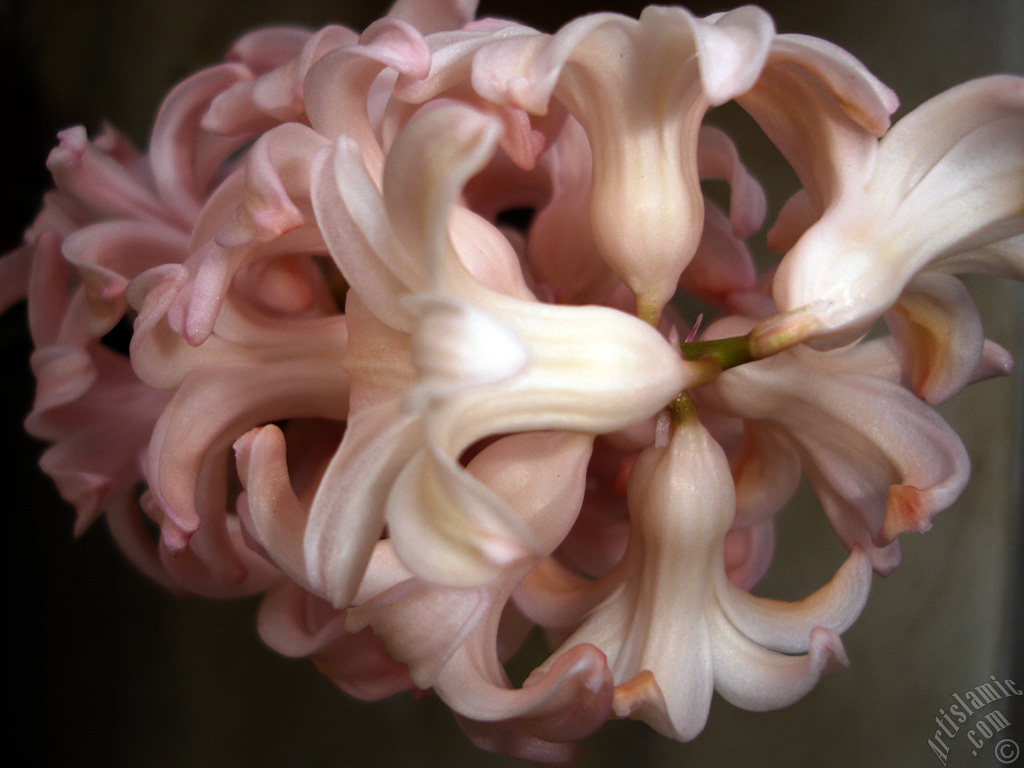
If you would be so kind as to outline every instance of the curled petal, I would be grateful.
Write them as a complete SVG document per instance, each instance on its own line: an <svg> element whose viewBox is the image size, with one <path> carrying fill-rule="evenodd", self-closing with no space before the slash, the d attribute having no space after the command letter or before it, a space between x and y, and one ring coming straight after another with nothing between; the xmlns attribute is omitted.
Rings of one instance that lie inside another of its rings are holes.
<svg viewBox="0 0 1024 768"><path fill-rule="evenodd" d="M493 722L485 722L469 719L456 714L456 719L463 733L479 748L492 753L506 755L527 763L548 766L552 768L571 768L578 753L578 748L575 744L554 742L539 737L530 732L517 718Z"/></svg>
<svg viewBox="0 0 1024 768"><path fill-rule="evenodd" d="M58 236L51 232L43 232L29 249L32 260L24 289L28 302L27 310L29 330L35 345L39 348L52 344L84 343L87 333L78 323L68 323L69 305L69 269L61 250L61 242Z"/></svg>
<svg viewBox="0 0 1024 768"><path fill-rule="evenodd" d="M412 681L418 687L426 689L436 685L443 670L460 647L483 620L490 605L487 591L481 588L469 589L440 588L418 579L408 579L350 610L346 624L349 631L355 632L369 626L385 641L392 656L409 667Z"/></svg>
<svg viewBox="0 0 1024 768"><path fill-rule="evenodd" d="M988 244L982 247L951 255L935 266L942 271L956 273L982 274L1020 280L1024 280L1024 234Z"/></svg>
<svg viewBox="0 0 1024 768"><path fill-rule="evenodd" d="M144 493L141 502L149 517L161 526L160 560L163 568L180 587L189 592L215 598L243 597L261 592L281 579L280 572L247 545L239 520L224 513L224 494L225 478L214 472L209 474L204 490L210 492L221 510L218 514L209 516L203 527L189 538L164 516L150 495Z"/></svg>
<svg viewBox="0 0 1024 768"><path fill-rule="evenodd" d="M346 614L294 584L285 581L270 590L261 604L257 624L261 639L270 647L285 656L294 657L311 656L320 671L348 694L364 700L377 700L411 688L406 667L390 658L380 640L368 629L352 634L345 630Z"/></svg>
<svg viewBox="0 0 1024 768"><path fill-rule="evenodd" d="M179 84L165 98L157 115L150 141L149 154L154 183L162 201L183 223L195 222L208 186L221 163L249 137L211 137L207 143L200 140L202 116L217 95L238 82L250 78L247 68L239 64L227 63L202 70Z"/></svg>
<svg viewBox="0 0 1024 768"><path fill-rule="evenodd" d="M565 567L555 558L548 557L540 561L524 578L513 594L516 606L529 618L541 626L562 628L578 625L604 599L619 586L614 579L589 579Z"/></svg>
<svg viewBox="0 0 1024 768"><path fill-rule="evenodd" d="M226 249L212 241L196 248L187 264L188 275L173 303L165 312L171 327L191 345L198 346L206 342L212 333L233 278L243 269L257 264L262 261L280 258L292 258L308 254L322 254L326 249L320 231L309 222L267 242L256 241L238 249Z"/></svg>
<svg viewBox="0 0 1024 768"><path fill-rule="evenodd" d="M186 532L199 528L201 518L196 508L196 477L202 463L256 425L284 418L323 416L342 420L347 414L347 378L342 370L331 371L331 365L313 355L305 358L263 362L260 366L223 366L195 371L180 387L155 427L148 457L148 475L154 494L169 516Z"/></svg>
<svg viewBox="0 0 1024 768"><path fill-rule="evenodd" d="M841 47L822 39L800 34L786 34L775 37L768 55L767 69L779 66L796 66L810 73L828 89L842 108L856 123L875 136L882 136L889 128L891 115L900 106L896 94L870 73L862 63Z"/></svg>
<svg viewBox="0 0 1024 768"><path fill-rule="evenodd" d="M399 555L413 572L444 586L469 587L490 582L504 567L540 555L540 545L532 531L514 511L486 487L467 476L457 463L440 453L427 448L415 455L398 477L388 497L389 530Z"/></svg>
<svg viewBox="0 0 1024 768"><path fill-rule="evenodd" d="M591 229L589 207L591 179L591 156L588 140L577 120L569 119L558 137L541 158L542 168L550 174L552 187L550 201L539 209L529 229L527 255L532 272L541 283L551 287L560 302L574 304L600 302L610 290L615 277L604 260L599 257Z"/></svg>
<svg viewBox="0 0 1024 768"><path fill-rule="evenodd" d="M187 251L187 239L181 231L158 222L146 221L137 222L120 220L93 224L79 229L64 240L62 250L68 262L76 267L81 276L86 298L90 307L89 333L98 338L114 327L127 308L127 301L124 292L129 280L151 267L183 261Z"/></svg>
<svg viewBox="0 0 1024 768"><path fill-rule="evenodd" d="M97 344L90 348L47 346L36 351L31 358L38 381L37 397L32 412L26 420L26 430L37 437L55 442L41 457L41 468L53 477L62 495L77 508L76 532L80 534L93 522L106 503L125 494L133 494L140 479L139 463L153 425L168 400L167 394L144 387L134 375L126 358Z"/></svg>
<svg viewBox="0 0 1024 768"><path fill-rule="evenodd" d="M740 524L748 525L770 519L788 503L795 493L801 478L801 463L798 453L782 431L760 422L747 422L742 441L731 462L737 491L737 519Z"/></svg>
<svg viewBox="0 0 1024 768"><path fill-rule="evenodd" d="M422 426L418 419L398 413L394 401L386 401L350 415L342 443L327 469L312 504L303 544L308 575L312 589L338 607L345 607L351 602L373 550L383 531L385 506L388 493L398 473L408 462L422 442Z"/></svg>
<svg viewBox="0 0 1024 768"><path fill-rule="evenodd" d="M739 635L727 634L712 647L715 669L715 689L729 702L742 708L754 711L768 711L788 706L806 695L823 678L849 666L849 661L839 637L832 631L818 627L811 631L808 654L801 656L788 656L767 650ZM720 616L716 621L727 622L726 617Z"/></svg>
<svg viewBox="0 0 1024 768"><path fill-rule="evenodd" d="M562 539L574 521L582 499L591 440L588 436L533 433L502 438L485 448L469 462L466 471L436 452L419 454L398 477L388 501L389 532L400 558L412 571L440 584L465 587L492 579L507 564L528 557L538 558L548 555Z"/></svg>
<svg viewBox="0 0 1024 768"><path fill-rule="evenodd" d="M961 390L972 380L981 360L985 342L979 313L969 292L961 282L952 276L925 273L913 279L894 306L886 315L886 321L893 336L903 369L911 387L918 396L933 404L944 402Z"/></svg>
<svg viewBox="0 0 1024 768"><path fill-rule="evenodd" d="M381 194L368 172L358 147L351 139L341 136L334 147L321 153L314 164L312 200L318 223L328 247L342 274L358 294L365 298L375 315L392 327L409 332L414 324L410 311L399 300L414 288L425 284L423 265L409 258L398 243L384 211Z"/></svg>
<svg viewBox="0 0 1024 768"><path fill-rule="evenodd" d="M230 220L216 234L216 242L224 248L241 248L256 242L266 242L304 224L305 218L296 200L308 199L310 168L313 158L327 143L320 135L300 124L286 124L264 133L247 153L240 200Z"/></svg>
<svg viewBox="0 0 1024 768"><path fill-rule="evenodd" d="M259 75L254 79L239 82L221 92L211 103L204 115L201 124L204 130L223 135L242 134L267 130L279 123L303 119L305 110L303 81L311 66L331 50L352 45L356 42L358 34L344 27L329 25L314 33L296 28L273 28L257 31L245 36L232 47L228 57L238 57Z"/></svg>
<svg viewBox="0 0 1024 768"><path fill-rule="evenodd" d="M72 196L96 218L157 219L176 226L181 223L168 210L161 199L114 158L107 155L89 142L84 128L79 126L61 131L58 135L61 143L51 151L46 163L59 189Z"/></svg>
<svg viewBox="0 0 1024 768"><path fill-rule="evenodd" d="M871 560L861 550L855 549L830 582L811 595L797 602L785 603L755 596L724 581L720 582L720 598L724 614L745 636L762 646L785 653L807 653L815 627L823 627L839 635L852 625L863 609L869 594L872 575Z"/></svg>
<svg viewBox="0 0 1024 768"><path fill-rule="evenodd" d="M1009 376L1012 372L1014 364L1014 358L1008 351L993 342L986 340L983 349L982 358L970 383L1000 376Z"/></svg>
<svg viewBox="0 0 1024 768"><path fill-rule="evenodd" d="M0 261L0 313L4 312L16 303L25 298L30 272L32 268L34 246L26 245L4 256Z"/></svg>
<svg viewBox="0 0 1024 768"><path fill-rule="evenodd" d="M358 44L338 49L325 55L310 70L304 84L306 110L312 127L320 134L332 140L345 135L353 140L365 158L370 177L379 181L384 154L367 109L367 94L372 83L386 67L419 78L426 76L430 67L430 51L421 33L408 23L397 18L385 18L372 23L360 36Z"/></svg>
<svg viewBox="0 0 1024 768"><path fill-rule="evenodd" d="M276 26L256 29L244 34L233 42L225 55L225 60L241 62L256 72L266 72L285 63L298 55L311 36L311 31L303 27L283 26Z"/></svg>
<svg viewBox="0 0 1024 768"><path fill-rule="evenodd" d="M801 234L829 208L849 196L855 197L876 162L877 140L889 127L889 115L899 106L895 95L850 54L827 41L803 35L777 35L773 41L762 76L754 88L738 98L739 103L752 115L794 168L804 188L787 202L769 234L769 245L774 250L787 251Z"/></svg>
<svg viewBox="0 0 1024 768"><path fill-rule="evenodd" d="M294 493L289 478L285 455L284 435L277 426L270 425L252 429L234 443L240 480L246 492L239 500L239 513L246 530L263 549L276 566L297 583L304 584L307 580L302 544L307 518L306 510Z"/></svg>

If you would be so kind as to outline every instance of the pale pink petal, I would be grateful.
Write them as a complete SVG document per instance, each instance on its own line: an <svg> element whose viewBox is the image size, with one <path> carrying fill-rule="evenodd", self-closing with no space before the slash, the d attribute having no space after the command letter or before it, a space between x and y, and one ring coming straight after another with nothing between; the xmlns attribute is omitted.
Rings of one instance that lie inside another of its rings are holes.
<svg viewBox="0 0 1024 768"><path fill-rule="evenodd" d="M46 163L59 190L69 194L95 218L158 219L177 226L181 223L152 190L142 183L114 158L105 154L89 142L84 128L79 126L61 131L58 135L60 142L50 153Z"/></svg>
<svg viewBox="0 0 1024 768"><path fill-rule="evenodd" d="M328 143L321 136L308 127L298 124L286 124L264 133L247 153L242 188L242 197L234 211L233 217L218 230L215 241L224 248L241 248L256 242L266 242L299 226L306 221L300 206L304 200L308 208L311 166L314 156Z"/></svg>
<svg viewBox="0 0 1024 768"><path fill-rule="evenodd" d="M167 542L168 536L165 528L160 548L161 563L164 569L179 587L191 593L217 599L244 597L262 592L280 579L280 572L268 564L266 560L247 547L237 517L212 520L189 539L187 546L170 548Z"/></svg>
<svg viewBox="0 0 1024 768"><path fill-rule="evenodd" d="M425 35L441 31L459 29L474 18L479 0L395 0L388 13L388 18L400 19L412 25Z"/></svg>
<svg viewBox="0 0 1024 768"><path fill-rule="evenodd" d="M733 527L726 536L724 544L724 552L726 575L730 582L740 589L748 591L754 588L767 573L772 561L775 537L773 518L747 527Z"/></svg>
<svg viewBox="0 0 1024 768"><path fill-rule="evenodd" d="M810 633L808 654L801 656L790 656L767 650L740 635L729 632L719 632L718 642L712 645L715 668L715 690L727 701L736 706L753 711L768 711L789 706L808 694L820 680L849 666L849 661L841 641L834 632L818 627ZM716 618L719 626L726 630L728 620L722 615Z"/></svg>
<svg viewBox="0 0 1024 768"><path fill-rule="evenodd" d="M598 252L590 222L591 155L588 141L582 127L575 119L569 119L555 141L541 158L541 168L551 175L551 200L539 210L529 230L527 253L531 269L540 281L551 288L560 302L574 304L599 302L609 291L616 278Z"/></svg>
<svg viewBox="0 0 1024 768"><path fill-rule="evenodd" d="M32 359L38 382L37 396L32 412L26 420L26 430L35 436L55 443L43 454L41 468L53 477L63 496L77 508L76 532L81 533L93 522L106 502L121 494L133 492L140 479L140 460L154 423L168 399L166 393L150 390L136 379L126 358L97 344L88 351L81 347L65 348L50 346L36 350Z"/></svg>
<svg viewBox="0 0 1024 768"><path fill-rule="evenodd" d="M241 62L256 72L265 72L282 65L298 55L312 34L309 29L293 26L272 26L253 30L243 35L233 42L225 55L225 60Z"/></svg>
<svg viewBox="0 0 1024 768"><path fill-rule="evenodd" d="M297 49L290 46L280 54L291 53L269 67L270 61L260 61L249 65L260 74L253 80L241 81L220 93L212 102L203 116L202 127L208 131L224 135L229 135L268 130L278 123L303 120L305 107L303 89L303 81L310 67L330 51L355 44L357 37L356 33L344 27L329 25L314 33L300 32L302 40L296 40ZM293 30L281 29L282 34Z"/></svg>
<svg viewBox="0 0 1024 768"><path fill-rule="evenodd" d="M37 381L33 411L26 425L30 432L37 430L43 425L38 423L40 414L79 400L95 383L99 377L96 363L88 351L82 346L51 344L39 348L32 353L30 364ZM120 374L128 371L124 361L119 359L114 365Z"/></svg>
<svg viewBox="0 0 1024 768"><path fill-rule="evenodd" d="M525 763L549 766L553 768L571 768L575 761L579 750L575 744L549 741L532 734L516 719L488 722L473 720L456 714L456 719L462 731L475 746L488 752L509 756Z"/></svg>
<svg viewBox="0 0 1024 768"><path fill-rule="evenodd" d="M889 376L880 376L863 366L886 349L876 343L824 353L800 346L767 360L731 369L695 394L701 403L722 412L749 420L764 421L784 431L800 455L803 466L837 534L848 548L861 547L870 555L877 571L887 574L898 562L898 551L892 542L897 531L926 530L932 515L952 504L966 483L970 465L963 444L943 419ZM712 326L709 336L726 331L726 326Z"/></svg>
<svg viewBox="0 0 1024 768"><path fill-rule="evenodd" d="M971 383L1001 376L1008 376L1013 372L1014 358L1008 351L993 342L986 340L983 349L982 358L972 378Z"/></svg>
<svg viewBox="0 0 1024 768"><path fill-rule="evenodd" d="M394 402L385 402L350 415L346 432L339 450L329 466L313 502L304 539L305 561L310 582L316 592L337 606L344 607L351 601L373 549L384 528L385 501L396 476L422 442L422 430L419 419L399 412Z"/></svg>
<svg viewBox="0 0 1024 768"><path fill-rule="evenodd" d="M205 343L212 333L233 278L239 271L263 260L307 254L323 254L327 249L318 227L310 221L264 243L259 240L238 249L224 248L215 242L209 242L194 251L186 264L189 278L181 288L173 304L165 312L172 328L193 346Z"/></svg>
<svg viewBox="0 0 1024 768"><path fill-rule="evenodd" d="M735 145L725 132L712 126L706 125L700 127L698 137L698 172L701 179L723 179L729 183L731 192L730 219L733 235L742 239L759 230L763 223L767 204L764 192L761 186L750 174L740 159Z"/></svg>
<svg viewBox="0 0 1024 768"><path fill-rule="evenodd" d="M858 60L846 50L824 39L798 34L779 35L773 40L766 68L793 66L806 70L831 91L837 101L852 119L873 135L881 136L888 130L890 123L889 117L900 106L896 94L879 80Z"/></svg>
<svg viewBox="0 0 1024 768"><path fill-rule="evenodd" d="M769 249L778 253L784 253L793 247L806 230L818 219L820 214L806 189L801 189L787 200L783 205L776 220L767 233L767 245Z"/></svg>
<svg viewBox="0 0 1024 768"><path fill-rule="evenodd" d="M821 343L836 347L861 334L897 301L916 273L931 266L944 272L946 259L954 269L958 254L970 253L967 264L992 258L994 272L1006 270L1019 279L1024 278L1022 251L1014 256L1012 244L1024 228L1024 78L996 76L963 84L925 103L896 124L880 142L875 163L868 164L858 186L841 200L836 199L821 220L805 233L781 263L773 284L773 294L780 311L793 313L790 325L806 320L803 336L821 337ZM995 249L986 257L984 249L992 244Z"/></svg>
<svg viewBox="0 0 1024 768"><path fill-rule="evenodd" d="M67 237L62 244L62 251L67 261L77 269L90 310L89 334L100 337L114 327L124 314L128 304L124 292L129 280L151 267L167 263L182 262L187 254L187 236L179 230L157 221L138 221L118 220L97 223L81 228Z"/></svg>
<svg viewBox="0 0 1024 768"><path fill-rule="evenodd" d="M64 331L70 296L70 271L61 251L61 242L58 236L51 232L42 232L32 246L26 246L31 257L30 267L24 289L27 300L27 311L29 328L34 344L38 347L68 340ZM70 341L82 343L85 339L87 330L79 327L70 329L74 334Z"/></svg>
<svg viewBox="0 0 1024 768"><path fill-rule="evenodd" d="M400 559L415 573L428 577L432 583L461 586L485 582L507 563L529 556L542 557L552 552L573 524L582 499L592 439L587 436L558 433L531 433L502 438L485 448L469 462L464 474L460 466L436 452L415 456L396 481L388 500L389 533Z"/></svg>
<svg viewBox="0 0 1024 768"><path fill-rule="evenodd" d="M296 585L286 581L270 590L261 604L257 624L261 639L275 651L289 657L311 657L321 672L348 694L364 700L377 700L411 688L407 669L389 656L380 640L368 629L352 635L345 630L346 614Z"/></svg>
<svg viewBox="0 0 1024 768"><path fill-rule="evenodd" d="M917 276L910 282L898 301L886 315L886 321L896 345L904 372L914 393L933 404L944 402L964 388L972 380L981 360L985 341L980 316L969 291L958 279L946 275L925 273Z"/></svg>
<svg viewBox="0 0 1024 768"><path fill-rule="evenodd" d="M317 221L327 245L341 272L356 293L367 301L375 315L390 326L406 332L411 331L414 321L408 309L399 299L426 283L423 264L409 258L398 243L384 211L381 193L367 171L359 148L351 139L342 136L333 149L321 153L314 166L312 199Z"/></svg>
<svg viewBox="0 0 1024 768"><path fill-rule="evenodd" d="M247 138L206 136L210 141L202 142L200 125L203 114L218 93L249 77L248 69L240 65L227 63L202 70L177 85L164 100L157 115L150 141L149 155L156 189L162 202L185 224L196 219L209 184L216 170Z"/></svg>
<svg viewBox="0 0 1024 768"><path fill-rule="evenodd" d="M934 269L941 272L981 274L1020 280L1024 274L1024 233L1007 239L991 243L976 249L948 255L940 262L934 265Z"/></svg>
<svg viewBox="0 0 1024 768"><path fill-rule="evenodd" d="M791 500L797 489L801 478L801 462L798 453L783 431L773 425L757 421L747 421L744 426L742 441L730 458L737 494L737 522L742 525L751 525L769 520Z"/></svg>
<svg viewBox="0 0 1024 768"><path fill-rule="evenodd" d="M752 257L746 245L732 233L734 226L720 209L713 203L706 201L704 208L704 221L700 242L692 259L680 275L679 288L709 303L724 304L730 294L749 292L755 287L756 272Z"/></svg>
<svg viewBox="0 0 1024 768"><path fill-rule="evenodd" d="M184 380L155 427L148 457L148 477L154 494L171 519L185 531L196 530L202 516L196 509L196 476L210 456L225 450L236 439L254 426L284 418L313 417L344 419L347 414L348 377L332 357L339 349L330 330L311 325L306 328L307 337L320 330L321 355L314 354L312 345L308 354L294 358L295 347L268 350L248 364L227 364L199 367Z"/></svg>
<svg viewBox="0 0 1024 768"><path fill-rule="evenodd" d="M307 584L306 569L302 545L307 519L307 511L296 496L291 484L286 461L284 435L277 426L269 425L251 430L235 441L234 445L240 481L246 492L238 498L238 511L245 531L262 549L271 561L296 583Z"/></svg>
<svg viewBox="0 0 1024 768"><path fill-rule="evenodd" d="M697 182L697 134L703 114L712 103L721 103L748 89L757 78L773 32L769 17L753 6L701 21L682 9L650 7L636 20L611 14L591 15L572 22L551 38L525 36L487 46L476 55L473 76L474 88L486 98L515 105L535 114L547 113L549 99L556 98L584 126L593 152L591 219L596 245L611 268L636 294L639 314L655 323L698 243L703 202Z"/></svg>
<svg viewBox="0 0 1024 768"><path fill-rule="evenodd" d="M818 626L840 634L851 626L865 606L871 586L872 571L870 559L860 549L855 549L829 583L799 602L787 603L754 596L724 580L720 580L719 595L724 614L739 631L761 646L786 653L808 653L813 631Z"/></svg>
<svg viewBox="0 0 1024 768"><path fill-rule="evenodd" d="M591 646L576 646L558 655L545 669L535 671L519 690L511 688L497 656L495 642L499 618L511 588L524 571L520 568L506 572L503 577L487 588L458 589L437 587L416 578L404 581L349 611L348 629L353 632L369 625L384 641L393 657L409 665L412 680L418 687L432 687L456 713L472 720L492 722L519 718L524 729L544 740L571 741L591 732L608 717L612 685L603 654Z"/></svg>
<svg viewBox="0 0 1024 768"><path fill-rule="evenodd" d="M413 26L399 19L385 18L371 24L360 37L358 44L332 51L319 60L310 70L304 85L306 108L310 123L318 132L332 141L343 135L354 141L364 157L371 177L378 180L383 161L383 150L367 110L367 94L371 84L386 67L419 79L429 73L431 53L421 34Z"/></svg>
<svg viewBox="0 0 1024 768"><path fill-rule="evenodd" d="M24 299L26 295L30 272L32 268L34 245L25 245L5 255L0 261L0 313L4 312L18 302Z"/></svg>
<svg viewBox="0 0 1024 768"><path fill-rule="evenodd" d="M512 595L516 606L531 620L544 627L553 628L575 627L584 620L591 611L618 587L619 583L615 578L593 579L584 576L564 566L555 557L546 557L529 571Z"/></svg>

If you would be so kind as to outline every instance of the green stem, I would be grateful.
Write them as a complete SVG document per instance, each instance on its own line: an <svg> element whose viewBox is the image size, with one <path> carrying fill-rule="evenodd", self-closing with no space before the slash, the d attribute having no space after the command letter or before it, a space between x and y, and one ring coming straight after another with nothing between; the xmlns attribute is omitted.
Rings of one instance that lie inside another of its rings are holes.
<svg viewBox="0 0 1024 768"><path fill-rule="evenodd" d="M668 405L669 412L675 425L685 424L696 417L696 408L692 400L684 390Z"/></svg>
<svg viewBox="0 0 1024 768"><path fill-rule="evenodd" d="M709 358L715 360L723 370L753 361L755 358L751 350L751 333L747 335L708 341L701 341L685 342L680 344L683 356L688 360L695 361Z"/></svg>

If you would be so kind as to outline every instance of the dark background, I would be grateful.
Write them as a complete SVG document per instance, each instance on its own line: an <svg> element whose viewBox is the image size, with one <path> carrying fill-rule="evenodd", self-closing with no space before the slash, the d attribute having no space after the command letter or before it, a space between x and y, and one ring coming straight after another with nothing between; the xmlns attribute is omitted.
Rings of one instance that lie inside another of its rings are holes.
<svg viewBox="0 0 1024 768"><path fill-rule="evenodd" d="M34 464L42 447L24 436L20 426L33 397L22 306L0 317L2 472L8 632L15 648L6 661L16 715L9 721L8 755L24 748L28 765L224 768L270 766L508 766L512 761L479 753L462 737L443 704L401 696L380 704L355 703L331 686L308 662L283 660L261 646L254 629L256 602L174 598L152 585L125 563L100 524L76 541L71 538L72 514ZM1014 563L1020 563L1020 373L1014 379L977 385L944 411L967 441L977 473L960 503L939 517L932 533L906 541L904 566L888 579L878 580L864 617L844 638L854 666L787 711L762 714L742 713L716 699L707 731L691 744L678 745L633 722L613 722L584 744L579 766L904 766L933 764L926 739L934 733L934 718L953 695L986 681L989 674L1020 680L1020 590ZM0 252L16 245L49 182L43 163L59 129L82 123L93 133L107 119L143 146L159 100L173 82L218 59L239 34L255 26L286 22L317 26L337 21L360 29L384 12L387 3L242 0L226 2L135 0L29 0L0 2L0 139ZM820 35L848 48L899 93L906 108L968 78L1000 71L1024 72L1024 3L1014 0L925 2L865 0L826 3L786 0L764 3L780 30ZM812 503L782 515L780 550L764 590L792 600L827 580L842 556ZM481 2L481 15L508 15L549 31L587 10L617 10L636 16L643 3ZM1022 301L1019 288L976 282L989 334L1021 356ZM771 186L788 182L773 155L746 157ZM990 765L989 753L975 758L959 743L949 764ZM719 3L689 4L700 15L727 8Z"/></svg>

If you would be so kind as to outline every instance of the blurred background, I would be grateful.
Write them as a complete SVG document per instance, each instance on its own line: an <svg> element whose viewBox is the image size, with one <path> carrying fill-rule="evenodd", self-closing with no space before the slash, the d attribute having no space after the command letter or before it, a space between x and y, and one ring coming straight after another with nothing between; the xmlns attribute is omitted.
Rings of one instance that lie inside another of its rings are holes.
<svg viewBox="0 0 1024 768"><path fill-rule="evenodd" d="M259 643L254 622L257 601L220 602L170 597L127 566L100 524L76 541L71 538L72 514L34 464L42 447L22 434L21 424L33 397L23 306L0 317L3 472L9 630L16 649L7 662L17 708L7 754L30 754L29 765L221 768L276 766L513 766L514 761L481 753L468 743L440 701L402 696L376 705L349 700L305 661L283 660ZM864 616L844 637L853 668L823 683L801 703L780 712L754 714L737 710L716 697L706 731L689 745L671 742L637 722L612 722L582 745L579 768L625 766L868 766L886 768L937 764L927 740L934 735L940 708L992 676L1021 680L1021 462L1022 383L1019 367L1013 378L976 385L941 410L967 442L974 468L972 482L955 507L941 514L928 535L904 537L904 565L886 580L877 578ZM108 120L143 146L160 99L175 81L220 58L235 37L254 26L285 22L317 27L335 21L360 29L385 12L387 3L307 0L8 0L0 3L0 103L4 103L0 253L16 245L49 182L43 163L59 129L81 123L92 133ZM1023 0L837 0L763 2L781 31L818 35L849 49L902 97L901 114L942 90L973 77L999 72L1024 73ZM844 555L807 493L781 516L776 561L759 593L791 600L808 594L829 579ZM989 335L1022 359L1024 314L1021 286L972 281ZM483 1L479 15L508 16L550 31L583 12L612 9L636 16L642 2ZM767 150L743 156L776 196L793 184L777 157ZM948 765L997 765L989 749L973 756L963 736L955 740ZM1024 717L1018 698L1016 712L1003 708L1022 740ZM701 15L728 7L702 1L688 6ZM726 110L723 120L750 126Z"/></svg>

